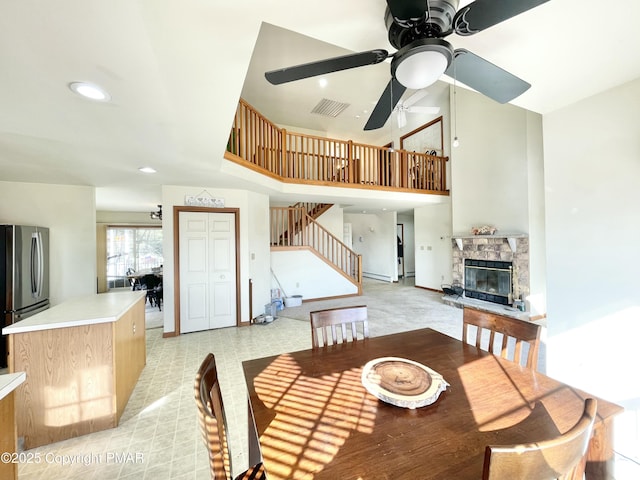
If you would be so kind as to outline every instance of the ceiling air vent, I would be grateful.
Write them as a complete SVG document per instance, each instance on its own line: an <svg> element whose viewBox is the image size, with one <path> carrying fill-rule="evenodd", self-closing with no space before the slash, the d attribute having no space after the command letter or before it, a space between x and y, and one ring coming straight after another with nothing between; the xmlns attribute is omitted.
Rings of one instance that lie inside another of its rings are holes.
<svg viewBox="0 0 640 480"><path fill-rule="evenodd" d="M323 98L313 109L311 113L332 117L336 117L350 105L349 103L343 103Z"/></svg>

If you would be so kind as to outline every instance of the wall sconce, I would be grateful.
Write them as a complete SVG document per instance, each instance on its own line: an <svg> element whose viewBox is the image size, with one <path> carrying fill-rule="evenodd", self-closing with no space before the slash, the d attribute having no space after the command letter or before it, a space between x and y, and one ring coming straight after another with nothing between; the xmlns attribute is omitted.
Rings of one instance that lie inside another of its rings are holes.
<svg viewBox="0 0 640 480"><path fill-rule="evenodd" d="M156 212L150 212L150 218L156 220L162 220L162 205L158 205L159 210Z"/></svg>

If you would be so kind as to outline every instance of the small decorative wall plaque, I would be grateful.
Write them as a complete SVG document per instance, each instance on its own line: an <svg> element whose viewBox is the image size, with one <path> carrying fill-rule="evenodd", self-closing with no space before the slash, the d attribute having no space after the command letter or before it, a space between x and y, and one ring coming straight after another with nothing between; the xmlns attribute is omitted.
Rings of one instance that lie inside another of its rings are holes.
<svg viewBox="0 0 640 480"><path fill-rule="evenodd" d="M192 206L198 206L216 208L223 208L225 204L225 200L222 198L217 198L213 197L210 193L205 190L197 195L185 195L185 205Z"/></svg>

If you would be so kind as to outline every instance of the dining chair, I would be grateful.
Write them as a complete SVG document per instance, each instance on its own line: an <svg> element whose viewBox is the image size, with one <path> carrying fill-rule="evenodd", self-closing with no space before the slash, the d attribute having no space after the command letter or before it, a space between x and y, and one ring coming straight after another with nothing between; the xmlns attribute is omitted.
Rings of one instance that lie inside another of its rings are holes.
<svg viewBox="0 0 640 480"><path fill-rule="evenodd" d="M198 409L200 428L209 456L210 471L212 480L231 480L231 463L226 434L227 424L217 372L214 355L209 352L199 367L194 384L195 401ZM244 472L234 477L237 480L258 480L267 478L262 462L257 462Z"/></svg>
<svg viewBox="0 0 640 480"><path fill-rule="evenodd" d="M586 462L586 453L591 436L597 408L597 400L588 397L585 401L583 414L576 424L565 433L555 438L538 442L526 444L498 446L486 446L482 480L511 480L515 479L542 480L558 479L563 480L583 479Z"/></svg>
<svg viewBox="0 0 640 480"><path fill-rule="evenodd" d="M527 321L465 307L463 314L463 327L462 338L464 342L474 344L479 350L483 346L483 332L489 332L489 341L486 350L492 353L497 353L495 341L501 338L499 351L502 357L513 361L519 364L523 363L523 345L528 345L525 366L535 370L537 366L541 329L540 325ZM469 326L475 326L475 338L473 330Z"/></svg>
<svg viewBox="0 0 640 480"><path fill-rule="evenodd" d="M358 306L343 307L314 311L310 313L310 319L312 335L312 344L313 348L317 348L334 344L350 342L369 337L367 310L367 306L362 305ZM320 337L322 340L322 345L320 342ZM359 332L358 326L361 327Z"/></svg>

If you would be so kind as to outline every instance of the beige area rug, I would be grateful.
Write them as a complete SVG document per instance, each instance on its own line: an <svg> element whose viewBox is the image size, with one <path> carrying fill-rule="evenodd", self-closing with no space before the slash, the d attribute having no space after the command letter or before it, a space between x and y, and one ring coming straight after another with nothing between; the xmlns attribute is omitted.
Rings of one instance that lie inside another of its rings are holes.
<svg viewBox="0 0 640 480"><path fill-rule="evenodd" d="M442 298L443 294L415 287L414 278L409 278L396 283L391 283L368 279L363 279L363 295L329 300L303 300L302 306L294 307L286 307L282 310L277 312L277 317L283 317L308 322L312 311L338 307L363 305L367 306L369 323L371 335L375 336L426 327L433 328L456 338L461 338L462 320L462 310L443 303Z"/></svg>

